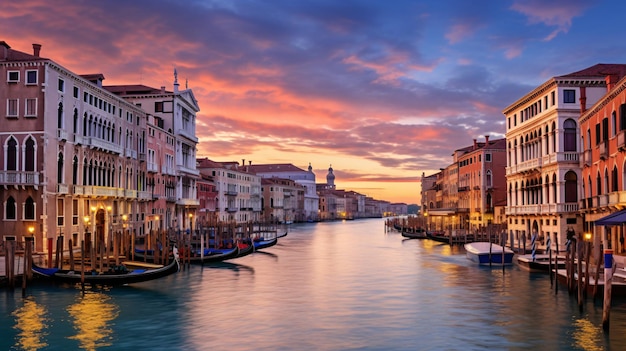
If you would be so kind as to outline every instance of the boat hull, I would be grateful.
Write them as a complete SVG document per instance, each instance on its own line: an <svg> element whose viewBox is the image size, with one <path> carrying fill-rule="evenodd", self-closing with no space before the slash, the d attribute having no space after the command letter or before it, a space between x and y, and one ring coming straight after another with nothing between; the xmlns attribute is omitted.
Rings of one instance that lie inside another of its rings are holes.
<svg viewBox="0 0 626 351"><path fill-rule="evenodd" d="M472 261L482 265L511 265L513 262L514 252L511 250L496 244L491 244L487 242L475 242L471 243L465 244L466 253L466 257Z"/></svg>
<svg viewBox="0 0 626 351"><path fill-rule="evenodd" d="M521 268L530 272L537 272L548 273L551 267L553 270L555 267L554 261L554 257L552 257L552 262L549 262L551 258L547 255L542 254L540 255L535 255L535 259L533 261L532 255L521 255L517 257L517 262L520 267ZM563 257L559 257L556 268L561 269L565 269L565 261Z"/></svg>

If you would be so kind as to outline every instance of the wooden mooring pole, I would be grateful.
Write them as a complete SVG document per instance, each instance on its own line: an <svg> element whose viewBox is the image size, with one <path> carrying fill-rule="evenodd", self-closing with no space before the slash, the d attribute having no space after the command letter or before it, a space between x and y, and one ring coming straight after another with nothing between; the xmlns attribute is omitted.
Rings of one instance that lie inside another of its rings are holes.
<svg viewBox="0 0 626 351"><path fill-rule="evenodd" d="M30 276L32 261L32 245L34 241L34 237L25 237L25 242L24 263L22 277L22 297L26 296L27 281L30 280L31 274Z"/></svg>
<svg viewBox="0 0 626 351"><path fill-rule="evenodd" d="M609 331L610 318L611 298L611 290L613 270L613 249L604 249L604 259L605 263L604 270L604 292L603 313L603 317L602 326L604 331L607 332Z"/></svg>

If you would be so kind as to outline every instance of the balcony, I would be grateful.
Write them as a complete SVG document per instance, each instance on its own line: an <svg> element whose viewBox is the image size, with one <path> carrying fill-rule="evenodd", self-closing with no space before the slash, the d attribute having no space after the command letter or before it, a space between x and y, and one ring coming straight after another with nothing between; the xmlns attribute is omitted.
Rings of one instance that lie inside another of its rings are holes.
<svg viewBox="0 0 626 351"><path fill-rule="evenodd" d="M166 197L166 202L176 202L176 197L174 196L169 195L167 196Z"/></svg>
<svg viewBox="0 0 626 351"><path fill-rule="evenodd" d="M540 158L535 158L517 164L517 168L516 173L526 173L540 170L542 163L543 160Z"/></svg>
<svg viewBox="0 0 626 351"><path fill-rule="evenodd" d="M109 152L116 154L121 154L121 148L119 145L94 137L84 137L84 144L88 146L92 149L98 149L102 151Z"/></svg>
<svg viewBox="0 0 626 351"><path fill-rule="evenodd" d="M66 184L57 184L57 194L62 195L68 194L69 192L69 186Z"/></svg>
<svg viewBox="0 0 626 351"><path fill-rule="evenodd" d="M162 169L161 173L167 175L176 175L175 169L173 167L163 166L162 165Z"/></svg>
<svg viewBox="0 0 626 351"><path fill-rule="evenodd" d="M194 167L194 168L188 167L185 165L177 165L177 167L178 171L193 175L199 175L199 171Z"/></svg>
<svg viewBox="0 0 626 351"><path fill-rule="evenodd" d="M126 158L138 159L137 158L137 151L135 150L130 149L126 148L124 154Z"/></svg>
<svg viewBox="0 0 626 351"><path fill-rule="evenodd" d="M228 207L225 209L226 211L231 213L239 211L238 210L238 208L234 206L230 206L232 207Z"/></svg>
<svg viewBox="0 0 626 351"><path fill-rule="evenodd" d="M140 151L139 156L139 161L141 162L145 162L146 160L146 155L145 153L141 153Z"/></svg>
<svg viewBox="0 0 626 351"><path fill-rule="evenodd" d="M152 200L152 196L151 192L147 191L138 191L138 199L143 201Z"/></svg>
<svg viewBox="0 0 626 351"><path fill-rule="evenodd" d="M462 187L458 187L457 192L464 192L469 191L469 186L460 186Z"/></svg>
<svg viewBox="0 0 626 351"><path fill-rule="evenodd" d="M194 142L194 143L198 143L198 139L192 131L188 131L185 129L178 129L177 132L177 134L186 138Z"/></svg>
<svg viewBox="0 0 626 351"><path fill-rule="evenodd" d="M180 200L179 198L176 202L177 205L190 206L199 206L199 200L195 199L185 198L181 198Z"/></svg>
<svg viewBox="0 0 626 351"><path fill-rule="evenodd" d="M137 190L125 189L124 192L124 196L127 198L132 199L136 199L138 195L138 194Z"/></svg>
<svg viewBox="0 0 626 351"><path fill-rule="evenodd" d="M59 140L63 141L67 141L68 137L68 132L66 130L62 129L58 129L57 132L57 136Z"/></svg>
<svg viewBox="0 0 626 351"><path fill-rule="evenodd" d="M38 186L41 182L41 176L39 172L13 171L0 171L0 184L7 185Z"/></svg>
<svg viewBox="0 0 626 351"><path fill-rule="evenodd" d="M76 133L74 135L74 143L78 145L84 144L84 141L83 136Z"/></svg>
<svg viewBox="0 0 626 351"><path fill-rule="evenodd" d="M154 163L150 162L148 162L147 165L147 171L151 173L157 173L158 171L158 165Z"/></svg>

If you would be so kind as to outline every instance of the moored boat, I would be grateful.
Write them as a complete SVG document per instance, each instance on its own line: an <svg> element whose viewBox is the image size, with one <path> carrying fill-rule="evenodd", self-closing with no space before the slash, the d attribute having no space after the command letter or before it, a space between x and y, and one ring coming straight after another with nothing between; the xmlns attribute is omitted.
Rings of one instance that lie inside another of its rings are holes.
<svg viewBox="0 0 626 351"><path fill-rule="evenodd" d="M260 238L256 238L258 239L253 239L252 242L254 247L254 251L263 249L276 245L278 238L268 239Z"/></svg>
<svg viewBox="0 0 626 351"><path fill-rule="evenodd" d="M497 265L507 265L512 264L514 253L511 249L503 247L499 245L487 242L474 242L465 244L466 254L467 258L482 265L496 264Z"/></svg>
<svg viewBox="0 0 626 351"><path fill-rule="evenodd" d="M534 258L532 254L528 254L524 255L520 255L516 256L518 265L523 269L532 272L541 272L548 273L551 267L553 269L557 268L560 269L564 269L566 264L565 262L565 258L561 256L558 256L556 267L555 268L554 256L550 260L550 256L547 254L536 254Z"/></svg>
<svg viewBox="0 0 626 351"><path fill-rule="evenodd" d="M417 230L419 231L412 232L406 231L402 231L401 235L404 237L411 239L423 239L427 238L427 236L426 231L422 230L422 231Z"/></svg>
<svg viewBox="0 0 626 351"><path fill-rule="evenodd" d="M175 273L179 270L179 262L178 255L175 251L174 258L170 264L156 268L142 268L128 269L124 264L113 268L106 272L100 273L93 271L85 272L82 275L80 271L74 271L55 268L44 268L33 264L32 271L38 276L52 281L56 283L81 283L84 276L84 284L95 285L117 286L138 283L156 279Z"/></svg>

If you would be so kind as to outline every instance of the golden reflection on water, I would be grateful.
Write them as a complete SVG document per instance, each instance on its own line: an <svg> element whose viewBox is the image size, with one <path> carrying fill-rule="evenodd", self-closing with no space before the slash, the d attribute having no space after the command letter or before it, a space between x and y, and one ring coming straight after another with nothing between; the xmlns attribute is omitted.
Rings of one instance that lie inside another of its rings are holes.
<svg viewBox="0 0 626 351"><path fill-rule="evenodd" d="M588 351L604 350L601 340L602 334L601 328L593 324L587 319L578 319L574 321L574 325L575 329L572 336L573 338L574 346L583 350Z"/></svg>
<svg viewBox="0 0 626 351"><path fill-rule="evenodd" d="M95 350L100 347L111 346L112 333L111 322L120 314L117 306L110 302L111 297L99 292L86 292L78 302L68 307L68 311L73 320L74 327L77 333L75 336L70 336L69 339L77 340L82 348L88 350Z"/></svg>
<svg viewBox="0 0 626 351"><path fill-rule="evenodd" d="M20 331L16 337L16 348L23 350L37 350L45 347L49 345L42 339L48 334L43 331L47 328L46 324L47 320L45 316L47 311L44 307L36 303L32 297L29 297L24 300L24 305L13 312L12 314L16 319L16 324L14 328Z"/></svg>

